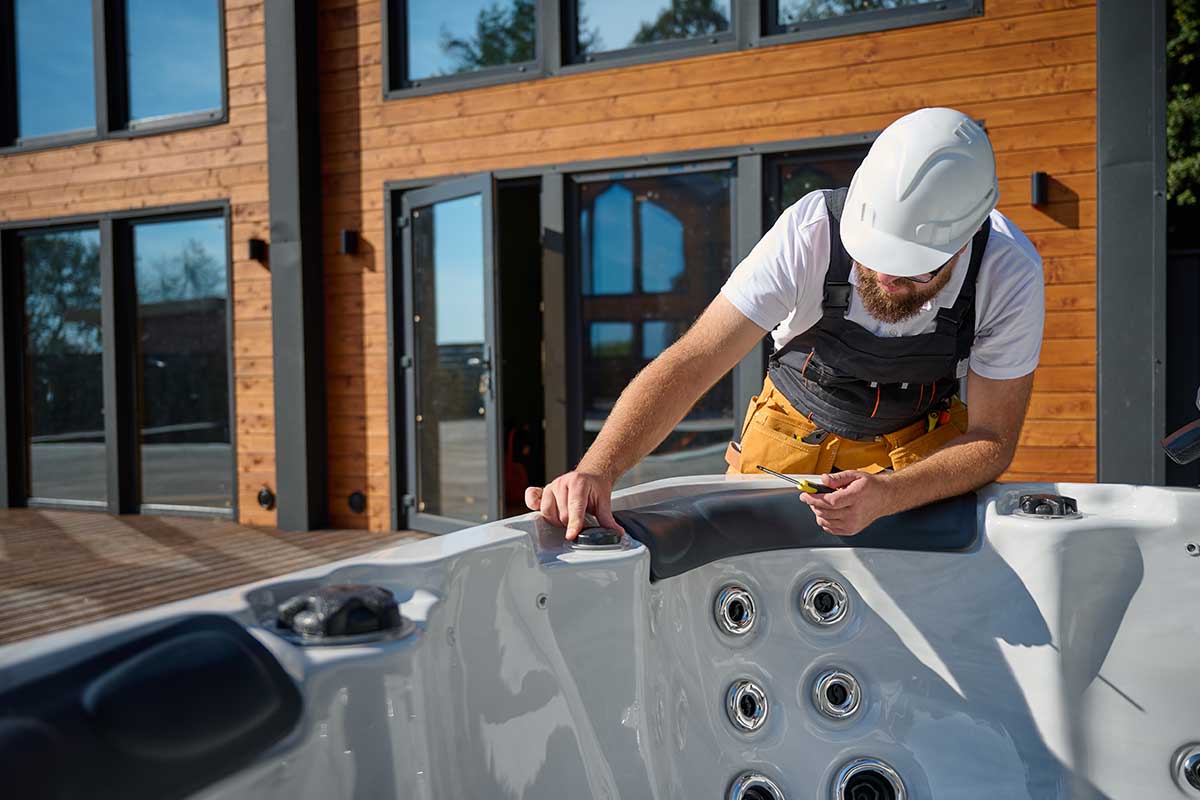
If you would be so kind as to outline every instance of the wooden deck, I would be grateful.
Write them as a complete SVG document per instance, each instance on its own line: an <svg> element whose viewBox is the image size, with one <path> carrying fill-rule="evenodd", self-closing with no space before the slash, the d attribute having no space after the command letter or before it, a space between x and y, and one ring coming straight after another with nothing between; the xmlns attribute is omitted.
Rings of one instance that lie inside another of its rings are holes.
<svg viewBox="0 0 1200 800"><path fill-rule="evenodd" d="M227 520L145 515L114 516L104 513L41 509L0 509L0 645L93 621L358 555L427 535L410 532L373 533L362 530L326 530L299 534L245 526Z"/></svg>

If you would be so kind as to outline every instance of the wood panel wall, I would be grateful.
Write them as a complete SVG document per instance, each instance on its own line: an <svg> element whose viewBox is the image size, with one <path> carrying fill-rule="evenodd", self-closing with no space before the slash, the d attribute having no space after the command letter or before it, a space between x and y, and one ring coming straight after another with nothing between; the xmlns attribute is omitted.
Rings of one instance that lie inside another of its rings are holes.
<svg viewBox="0 0 1200 800"><path fill-rule="evenodd" d="M229 123L174 133L70 146L0 157L0 220L32 220L227 199L232 209L232 302L239 515L242 523L274 525L276 513L262 510L255 499L260 487L274 487L275 477L270 275L266 268L245 258L249 238L269 239L264 32L262 0L225 0L226 48L229 106Z"/></svg>
<svg viewBox="0 0 1200 800"><path fill-rule="evenodd" d="M321 50L330 469L333 525L387 527L389 501L386 363L384 182L394 180L880 130L896 117L923 106L948 104L985 121L997 154L1002 210L1027 233L1045 259L1047 317L1043 352L1029 414L1008 479L1096 479L1096 12L1094 0L986 0L982 18L602 71L418 98L382 100L380 0L321 0ZM1029 205L1029 175L1036 170L1051 174L1051 204L1042 209ZM358 228L366 245L359 256L337 255L337 230ZM346 496L359 488L370 498L365 517L346 512Z"/></svg>

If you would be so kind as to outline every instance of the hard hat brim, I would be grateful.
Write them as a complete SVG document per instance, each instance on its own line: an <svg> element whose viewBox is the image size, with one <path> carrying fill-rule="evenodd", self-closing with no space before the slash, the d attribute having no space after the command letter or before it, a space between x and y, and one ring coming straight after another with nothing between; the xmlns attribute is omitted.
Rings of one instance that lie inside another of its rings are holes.
<svg viewBox="0 0 1200 800"><path fill-rule="evenodd" d="M841 221L840 231L843 245L851 258L870 270L897 277L909 277L930 272L942 266L969 240L969 235L961 241L952 241L944 245L925 245L912 242L873 228L846 215Z"/></svg>

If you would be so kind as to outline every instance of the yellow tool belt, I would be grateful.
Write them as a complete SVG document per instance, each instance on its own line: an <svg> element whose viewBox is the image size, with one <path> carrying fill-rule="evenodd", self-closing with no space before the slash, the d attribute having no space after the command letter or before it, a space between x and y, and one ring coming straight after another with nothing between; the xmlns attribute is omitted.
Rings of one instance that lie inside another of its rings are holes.
<svg viewBox="0 0 1200 800"><path fill-rule="evenodd" d="M874 473L889 468L899 470L928 456L967 430L967 407L955 397L949 409L949 420L939 421L936 414L896 431L865 442L827 434L819 444L802 441L819 428L793 407L775 387L768 375L760 395L752 398L743 425L740 447L731 443L726 452L729 473L758 474L757 466L761 465L785 474L822 474L837 470L856 469Z"/></svg>

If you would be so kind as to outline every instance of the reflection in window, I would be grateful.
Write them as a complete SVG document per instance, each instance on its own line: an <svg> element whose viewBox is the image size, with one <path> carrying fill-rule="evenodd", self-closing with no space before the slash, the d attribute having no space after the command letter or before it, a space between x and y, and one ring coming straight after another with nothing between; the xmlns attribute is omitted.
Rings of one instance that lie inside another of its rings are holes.
<svg viewBox="0 0 1200 800"><path fill-rule="evenodd" d="M125 0L129 117L131 121L172 115L221 110L221 79L219 17L218 0Z"/></svg>
<svg viewBox="0 0 1200 800"><path fill-rule="evenodd" d="M487 521L491 516L488 470L487 389L490 377L485 348L487 303L482 196L475 194L412 210L412 244L415 371L416 385L417 511L470 522Z"/></svg>
<svg viewBox="0 0 1200 800"><path fill-rule="evenodd" d="M599 195L592 204L596 228L603 231L604 235L591 237L589 248L591 255L585 291L591 294L628 294L634 292L634 198L628 188L618 184L613 184ZM589 212L586 208L582 213L586 217Z"/></svg>
<svg viewBox="0 0 1200 800"><path fill-rule="evenodd" d="M536 56L536 39L537 27L536 0L456 0L452 4L440 0L409 0L400 3L406 13L406 79L412 80L477 71L481 69L533 61Z"/></svg>
<svg viewBox="0 0 1200 800"><path fill-rule="evenodd" d="M843 17L864 12L934 4L944 0L780 0L778 7L778 16L776 22L779 26L786 26L832 18Z"/></svg>
<svg viewBox="0 0 1200 800"><path fill-rule="evenodd" d="M17 136L22 139L70 132L95 130L95 99L92 12L93 0L15 0L16 83L17 97Z"/></svg>
<svg viewBox="0 0 1200 800"><path fill-rule="evenodd" d="M632 356L633 350L634 326L629 322L592 322L589 327L589 340L591 356L596 359Z"/></svg>
<svg viewBox="0 0 1200 800"><path fill-rule="evenodd" d="M715 296L730 271L731 174L728 167L700 172L680 172L644 177L618 177L578 182L574 237L581 271L590 262L590 278L582 281L581 312L588 345L581 350L584 447L592 443L624 387L646 364L674 341ZM732 432L732 380L727 375L707 393L660 447L621 479L622 486L664 476L724 472L723 452Z"/></svg>
<svg viewBox="0 0 1200 800"><path fill-rule="evenodd" d="M228 292L225 219L212 218L143 223L133 225L133 245L138 302L138 327L141 362L141 442L143 503L226 508L232 506L233 470L229 408L229 361L226 324Z"/></svg>
<svg viewBox="0 0 1200 800"><path fill-rule="evenodd" d="M104 501L106 497L106 472L103 403L100 260L100 234L94 229L24 235L19 238L25 285L26 367L29 385L30 455L30 497L62 500Z"/></svg>
<svg viewBox="0 0 1200 800"><path fill-rule="evenodd" d="M642 357L648 361L656 357L674 342L681 332L676 322L664 320L650 320L642 323Z"/></svg>
<svg viewBox="0 0 1200 800"><path fill-rule="evenodd" d="M606 51L618 50L664 42L689 39L728 32L731 28L731 0L656 0L652 4L641 0L577 0L575 18L575 52L580 58Z"/></svg>
<svg viewBox="0 0 1200 800"><path fill-rule="evenodd" d="M679 290L679 282L684 278L684 237L683 226L678 218L649 199L639 204L641 235L642 292L667 292Z"/></svg>
<svg viewBox="0 0 1200 800"><path fill-rule="evenodd" d="M781 156L770 162L767 171L768 189L767 216L764 220L764 232L771 227L782 212L812 191L848 187L856 169L866 154L866 147L825 154L808 154L797 156Z"/></svg>

